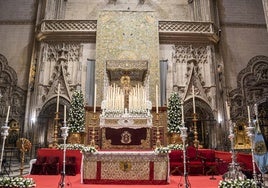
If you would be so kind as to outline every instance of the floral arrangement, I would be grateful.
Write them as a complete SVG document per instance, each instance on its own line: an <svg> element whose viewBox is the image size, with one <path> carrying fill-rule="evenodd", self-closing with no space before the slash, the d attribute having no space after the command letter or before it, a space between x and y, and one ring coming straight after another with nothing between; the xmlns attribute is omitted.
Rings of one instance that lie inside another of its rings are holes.
<svg viewBox="0 0 268 188"><path fill-rule="evenodd" d="M4 177L0 177L0 187L4 187L21 188L31 188L36 186L36 184L32 178L16 177L10 177L2 176Z"/></svg>
<svg viewBox="0 0 268 188"><path fill-rule="evenodd" d="M171 150L182 150L183 148L183 144L170 144L166 146Z"/></svg>
<svg viewBox="0 0 268 188"><path fill-rule="evenodd" d="M82 144L66 144L65 146L66 150L80 150L81 152L85 152L96 153L97 151L97 149L93 146L86 146ZM64 144L60 144L59 146L58 144L58 149L62 149L63 151L64 147Z"/></svg>
<svg viewBox="0 0 268 188"><path fill-rule="evenodd" d="M68 122L69 132L73 133L77 133L84 132L85 128L85 117L84 102L84 98L81 90L77 90L73 93L71 101L71 105L68 118Z"/></svg>
<svg viewBox="0 0 268 188"><path fill-rule="evenodd" d="M167 127L168 133L180 133L180 128L182 125L182 114L181 109L182 103L181 105L181 100L178 93L177 92L173 92L169 98L168 101L167 113L168 117Z"/></svg>
<svg viewBox="0 0 268 188"><path fill-rule="evenodd" d="M170 153L170 148L168 147L164 147L160 146L162 147L156 147L154 151L155 153L160 154L165 154Z"/></svg>
<svg viewBox="0 0 268 188"><path fill-rule="evenodd" d="M218 188L252 188L256 187L256 181L255 183L253 179L248 179L242 180L237 179L233 180L221 180L219 184Z"/></svg>

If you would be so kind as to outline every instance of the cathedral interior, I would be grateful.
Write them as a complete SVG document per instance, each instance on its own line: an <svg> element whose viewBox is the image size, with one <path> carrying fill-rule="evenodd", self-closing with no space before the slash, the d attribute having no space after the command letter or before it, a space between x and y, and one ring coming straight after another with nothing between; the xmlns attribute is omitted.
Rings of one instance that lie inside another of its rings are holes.
<svg viewBox="0 0 268 188"><path fill-rule="evenodd" d="M190 130L194 128L200 147L226 151L230 150L229 132L230 122L234 123L233 131L235 135L234 150L250 153L251 143L246 131L249 124L258 124L267 148L268 144L268 36L267 32L268 16L268 0L131 0L29 0L11 1L0 1L0 119L1 125L7 124L10 128L5 147L15 147L18 138L27 138L32 144L31 156L34 157L38 148L50 147L55 136L55 118L59 123L59 128L64 118L64 105L69 115L72 95L75 91L81 90L84 96L85 120L85 130L82 140L83 144L91 144L93 131L95 144L102 149L116 149L141 150L153 148L159 140L163 146L173 142L167 131L167 116L168 100L173 91L178 93L183 104L185 126ZM143 144L135 144L141 140ZM129 141L129 134L133 136ZM6 122L8 110L9 116Z"/></svg>

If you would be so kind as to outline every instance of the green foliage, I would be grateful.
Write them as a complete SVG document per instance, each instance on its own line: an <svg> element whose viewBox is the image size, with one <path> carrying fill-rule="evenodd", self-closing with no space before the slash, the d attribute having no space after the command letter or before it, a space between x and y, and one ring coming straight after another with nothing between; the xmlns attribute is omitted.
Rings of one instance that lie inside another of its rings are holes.
<svg viewBox="0 0 268 188"><path fill-rule="evenodd" d="M69 132L76 133L84 132L85 128L85 117L84 102L84 98L81 90L77 91L74 91L74 92L72 96L71 105L68 118L68 122Z"/></svg>
<svg viewBox="0 0 268 188"><path fill-rule="evenodd" d="M182 122L181 105L182 105L181 100L178 93L174 92L173 92L169 98L168 101L167 116L168 114L168 121L167 125L168 133L180 133L180 129L178 129L182 126Z"/></svg>

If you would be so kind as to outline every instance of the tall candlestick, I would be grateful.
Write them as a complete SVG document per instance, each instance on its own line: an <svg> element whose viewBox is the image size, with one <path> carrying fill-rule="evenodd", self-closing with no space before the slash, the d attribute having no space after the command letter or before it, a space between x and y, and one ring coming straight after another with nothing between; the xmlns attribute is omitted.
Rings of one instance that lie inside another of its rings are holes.
<svg viewBox="0 0 268 188"><path fill-rule="evenodd" d="M192 86L192 90L193 102L193 112L196 113L195 104L195 91L194 86Z"/></svg>
<svg viewBox="0 0 268 188"><path fill-rule="evenodd" d="M95 84L94 95L94 113L96 113L96 102L97 88L97 84Z"/></svg>
<svg viewBox="0 0 268 188"><path fill-rule="evenodd" d="M256 117L256 122L258 122L258 107L256 103L254 106L254 110Z"/></svg>
<svg viewBox="0 0 268 188"><path fill-rule="evenodd" d="M156 113L158 113L158 85L156 85Z"/></svg>
<svg viewBox="0 0 268 188"><path fill-rule="evenodd" d="M227 116L227 120L230 120L230 108L226 100L226 110Z"/></svg>
<svg viewBox="0 0 268 188"><path fill-rule="evenodd" d="M248 120L249 124L251 121L250 114L250 110L249 106L247 106L248 116Z"/></svg>
<svg viewBox="0 0 268 188"><path fill-rule="evenodd" d="M182 121L183 127L184 125L184 110L183 105L182 103L181 107Z"/></svg>
<svg viewBox="0 0 268 188"><path fill-rule="evenodd" d="M10 106L8 106L8 109L6 119L6 123L8 123L8 121L10 110Z"/></svg>
<svg viewBox="0 0 268 188"><path fill-rule="evenodd" d="M64 125L66 121L66 105L64 105Z"/></svg>
<svg viewBox="0 0 268 188"><path fill-rule="evenodd" d="M57 99L56 112L59 112L59 101L60 87L60 82L58 85Z"/></svg>

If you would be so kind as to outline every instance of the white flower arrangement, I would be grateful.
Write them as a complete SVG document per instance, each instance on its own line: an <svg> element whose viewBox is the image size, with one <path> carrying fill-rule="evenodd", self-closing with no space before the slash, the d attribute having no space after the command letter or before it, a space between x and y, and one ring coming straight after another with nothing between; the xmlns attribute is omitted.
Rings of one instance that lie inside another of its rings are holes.
<svg viewBox="0 0 268 188"><path fill-rule="evenodd" d="M158 154L165 154L170 153L170 148L168 147L161 147L163 146L155 148L154 152Z"/></svg>
<svg viewBox="0 0 268 188"><path fill-rule="evenodd" d="M167 147L171 150L182 150L183 148L183 144L169 144Z"/></svg>
<svg viewBox="0 0 268 188"><path fill-rule="evenodd" d="M93 146L86 146L82 144L66 144L66 150L80 150L81 152L85 152L96 153L97 151L97 149ZM64 147L64 144L60 144L59 146L58 144L58 149L62 149L63 151Z"/></svg>
<svg viewBox="0 0 268 188"><path fill-rule="evenodd" d="M4 187L17 188L31 188L36 186L36 185L35 181L31 178L17 177L9 177L3 176L5 177L0 177L0 187Z"/></svg>
<svg viewBox="0 0 268 188"><path fill-rule="evenodd" d="M235 180L221 180L219 183L219 184L218 188L252 188L256 187L256 183L253 179L249 179L241 180L237 179Z"/></svg>

